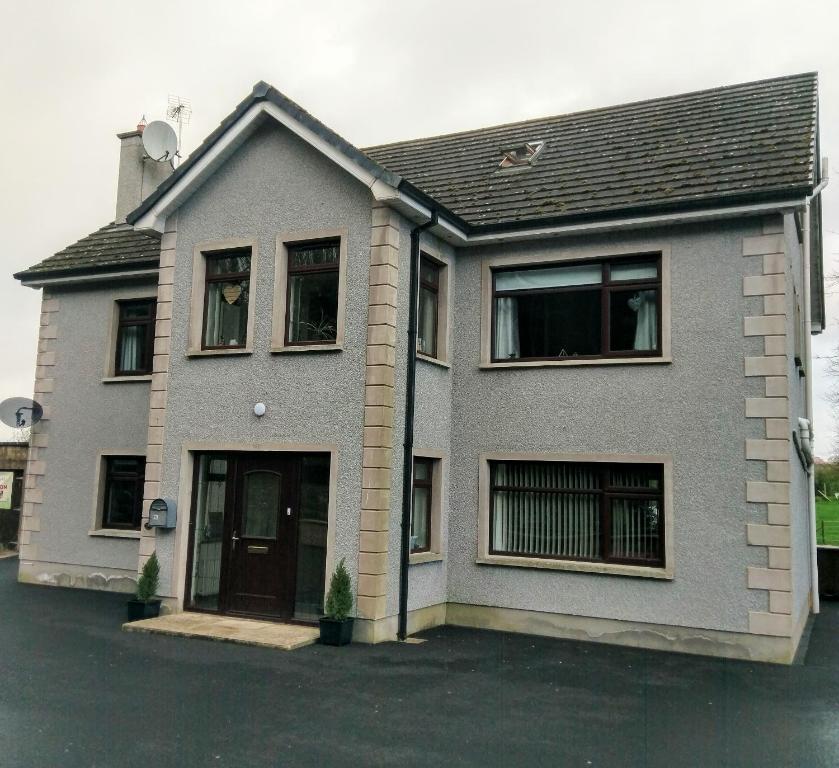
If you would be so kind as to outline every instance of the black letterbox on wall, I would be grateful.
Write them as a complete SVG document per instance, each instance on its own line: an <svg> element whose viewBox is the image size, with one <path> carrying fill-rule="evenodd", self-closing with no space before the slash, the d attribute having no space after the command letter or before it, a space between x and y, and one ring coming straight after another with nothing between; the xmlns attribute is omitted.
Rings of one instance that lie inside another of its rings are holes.
<svg viewBox="0 0 839 768"><path fill-rule="evenodd" d="M152 501L149 510L148 528L175 528L176 524L176 505L174 500L158 498Z"/></svg>

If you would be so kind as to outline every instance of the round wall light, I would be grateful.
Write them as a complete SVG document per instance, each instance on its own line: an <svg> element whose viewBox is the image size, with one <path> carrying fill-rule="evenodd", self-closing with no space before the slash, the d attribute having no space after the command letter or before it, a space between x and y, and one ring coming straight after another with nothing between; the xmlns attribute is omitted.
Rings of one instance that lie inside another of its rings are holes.
<svg viewBox="0 0 839 768"><path fill-rule="evenodd" d="M259 402L254 405L253 411L257 417L262 417L266 412L266 407L264 403Z"/></svg>

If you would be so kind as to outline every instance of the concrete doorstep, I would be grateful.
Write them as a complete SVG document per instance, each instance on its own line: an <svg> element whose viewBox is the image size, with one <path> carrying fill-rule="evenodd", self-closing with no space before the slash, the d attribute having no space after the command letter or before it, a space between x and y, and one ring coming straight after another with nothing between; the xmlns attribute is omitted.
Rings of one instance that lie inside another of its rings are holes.
<svg viewBox="0 0 839 768"><path fill-rule="evenodd" d="M123 630L131 632L159 633L173 636L196 637L226 642L267 647L290 651L315 643L319 637L319 628L315 627L185 612L122 624Z"/></svg>

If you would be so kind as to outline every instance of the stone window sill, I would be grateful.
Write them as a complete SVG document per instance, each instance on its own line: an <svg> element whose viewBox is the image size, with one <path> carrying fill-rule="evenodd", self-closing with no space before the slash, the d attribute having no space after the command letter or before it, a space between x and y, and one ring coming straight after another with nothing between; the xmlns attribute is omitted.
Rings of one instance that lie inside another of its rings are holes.
<svg viewBox="0 0 839 768"><path fill-rule="evenodd" d="M119 383L151 382L152 378L151 374L142 374L144 375L128 376L111 376L102 378L102 383L108 384Z"/></svg>
<svg viewBox="0 0 839 768"><path fill-rule="evenodd" d="M439 359L417 352L416 356L417 360L420 360L430 364L436 365L445 369L450 369L450 363L447 361Z"/></svg>
<svg viewBox="0 0 839 768"><path fill-rule="evenodd" d="M485 370L507 368L550 367L576 367L594 365L627 365L650 364L672 364L672 357L660 357L614 358L587 359L577 360L570 359L566 360L539 360L533 361L481 363L480 368Z"/></svg>
<svg viewBox="0 0 839 768"><path fill-rule="evenodd" d="M639 577L666 580L674 579L672 566L658 567L640 566L611 563L604 563L556 560L544 558L518 557L502 555L487 555L476 559L476 564L506 566L580 572Z"/></svg>
<svg viewBox="0 0 839 768"><path fill-rule="evenodd" d="M186 353L186 357L212 357L238 355L250 355L254 351L249 347L243 348L221 349L195 350L191 350Z"/></svg>
<svg viewBox="0 0 839 768"><path fill-rule="evenodd" d="M343 351L343 346L338 344L313 344L311 345L293 345L273 347L270 350L272 354L310 353L322 353L339 352Z"/></svg>
<svg viewBox="0 0 839 768"><path fill-rule="evenodd" d="M113 529L95 529L88 531L88 535L94 537L116 538L129 539L141 539L141 532L133 530Z"/></svg>
<svg viewBox="0 0 839 768"><path fill-rule="evenodd" d="M409 564L413 565L432 562L442 562L444 558L441 553L431 552L422 552L418 553L413 553L409 555Z"/></svg>

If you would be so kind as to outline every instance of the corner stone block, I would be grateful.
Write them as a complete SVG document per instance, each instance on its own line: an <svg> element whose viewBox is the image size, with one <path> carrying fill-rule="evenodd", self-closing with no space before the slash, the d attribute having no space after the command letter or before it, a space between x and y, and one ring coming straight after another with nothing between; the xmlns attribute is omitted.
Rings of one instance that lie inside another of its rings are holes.
<svg viewBox="0 0 839 768"><path fill-rule="evenodd" d="M747 276L743 278L743 296L754 296L784 294L785 288L785 281L783 275L762 275L758 276Z"/></svg>
<svg viewBox="0 0 839 768"><path fill-rule="evenodd" d="M378 575L387 573L387 554L384 552L379 553L359 552L359 574Z"/></svg>
<svg viewBox="0 0 839 768"><path fill-rule="evenodd" d="M360 529L364 531L387 531L389 527L389 510L384 510L362 509L360 517Z"/></svg>
<svg viewBox="0 0 839 768"><path fill-rule="evenodd" d="M785 374L787 370L787 360L785 356L759 357L745 357L745 376L749 377L758 376L781 376Z"/></svg>
<svg viewBox="0 0 839 768"><path fill-rule="evenodd" d="M766 397L788 397L789 391L788 380L786 376L771 376L766 378Z"/></svg>
<svg viewBox="0 0 839 768"><path fill-rule="evenodd" d="M788 592L791 591L791 572L787 570L752 567L748 567L748 589L772 590Z"/></svg>
<svg viewBox="0 0 839 768"><path fill-rule="evenodd" d="M764 297L764 315L786 315L786 299L784 295L768 295Z"/></svg>
<svg viewBox="0 0 839 768"><path fill-rule="evenodd" d="M784 614L778 614L765 612L749 611L749 632L753 634L783 637L790 637L792 633L792 623L791 616Z"/></svg>
<svg viewBox="0 0 839 768"><path fill-rule="evenodd" d="M747 524L747 540L750 545L759 546L782 547L790 547L790 530L788 526L777 526L769 525Z"/></svg>
<svg viewBox="0 0 839 768"><path fill-rule="evenodd" d="M782 315L767 316L763 315L744 317L744 335L747 336L784 334L786 326L786 317Z"/></svg>
<svg viewBox="0 0 839 768"><path fill-rule="evenodd" d="M363 574L358 576L358 596L371 597L377 597L386 595L387 585L387 577L384 575L371 575Z"/></svg>
<svg viewBox="0 0 839 768"><path fill-rule="evenodd" d="M764 354L767 356L785 356L781 359L786 360L786 355L787 351L786 347L787 337L784 335L764 336Z"/></svg>
<svg viewBox="0 0 839 768"><path fill-rule="evenodd" d="M765 422L766 435L767 439L789 439L791 434L789 422L789 418L767 418Z"/></svg>
<svg viewBox="0 0 839 768"><path fill-rule="evenodd" d="M767 480L774 482L790 482L791 473L789 461L767 461L766 465L767 475Z"/></svg>
<svg viewBox="0 0 839 768"><path fill-rule="evenodd" d="M747 501L757 503L789 504L789 484L776 482L751 481L747 481Z"/></svg>
<svg viewBox="0 0 839 768"><path fill-rule="evenodd" d="M786 461L789 457L789 442L784 440L746 439L746 459L751 460L780 461Z"/></svg>
<svg viewBox="0 0 839 768"><path fill-rule="evenodd" d="M372 619L377 619L383 617L386 609L386 596L371 597L365 596L359 596L357 600L357 610L359 618Z"/></svg>
<svg viewBox="0 0 839 768"><path fill-rule="evenodd" d="M778 614L792 614L792 597L791 593L771 591L770 590L769 599L770 612Z"/></svg>
<svg viewBox="0 0 839 768"><path fill-rule="evenodd" d="M760 255L784 252L784 239L782 235L777 234L746 237L743 238L743 256L749 256Z"/></svg>
<svg viewBox="0 0 839 768"><path fill-rule="evenodd" d="M787 418L789 409L787 398L780 398L746 398L746 416L750 418Z"/></svg>
<svg viewBox="0 0 839 768"><path fill-rule="evenodd" d="M789 548L781 547L769 547L769 568L773 568L789 570L791 569L791 551Z"/></svg>
<svg viewBox="0 0 839 768"><path fill-rule="evenodd" d="M770 503L767 506L767 518L770 525L789 525L791 520L790 505L788 504Z"/></svg>
<svg viewBox="0 0 839 768"><path fill-rule="evenodd" d="M772 274L783 274L785 271L785 254L768 254L763 256L763 272L765 275Z"/></svg>
<svg viewBox="0 0 839 768"><path fill-rule="evenodd" d="M359 551L369 553L387 553L389 542L389 536L387 531L361 531L359 537Z"/></svg>

